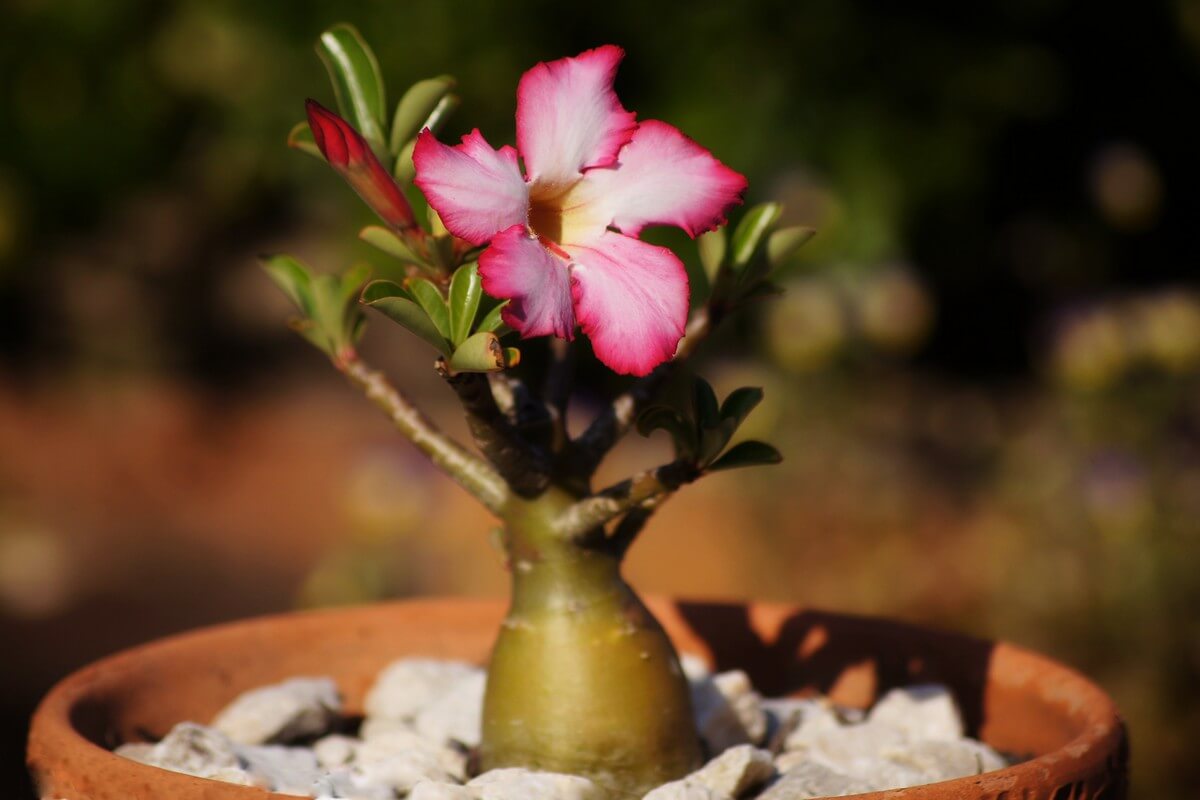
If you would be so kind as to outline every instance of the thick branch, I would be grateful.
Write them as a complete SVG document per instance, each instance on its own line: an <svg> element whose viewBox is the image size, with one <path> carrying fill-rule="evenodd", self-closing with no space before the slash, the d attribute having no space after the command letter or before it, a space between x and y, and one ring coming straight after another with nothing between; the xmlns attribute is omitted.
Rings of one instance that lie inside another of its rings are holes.
<svg viewBox="0 0 1200 800"><path fill-rule="evenodd" d="M705 306L689 322L686 333L671 361L662 364L649 374L635 382L629 389L614 399L610 404L573 443L573 457L570 464L571 469L583 475L591 476L604 457L631 428L642 410L654 396L660 386L678 364L687 359L710 333L718 316Z"/></svg>
<svg viewBox="0 0 1200 800"><path fill-rule="evenodd" d="M617 524L607 539L608 546L619 558L623 558L638 536L650 518L671 495L665 494L647 501L641 505L630 510Z"/></svg>
<svg viewBox="0 0 1200 800"><path fill-rule="evenodd" d="M467 451L464 447L442 432L399 391L391 385L382 373L369 367L355 356L336 361L339 368L353 384L360 388L368 398L386 414L398 430L437 466L493 512L499 514L505 505L508 497L508 488L502 478L487 464Z"/></svg>
<svg viewBox="0 0 1200 800"><path fill-rule="evenodd" d="M576 539L619 517L643 506L656 504L681 486L696 479L699 474L694 465L681 461L676 461L651 470L647 470L575 503L557 520L560 535L568 539Z"/></svg>
<svg viewBox="0 0 1200 800"><path fill-rule="evenodd" d="M551 472L548 454L525 439L497 403L487 376L480 373L451 373L443 362L439 362L439 371L459 398L466 412L467 421L475 443L514 491L522 496L531 497L541 493L549 483ZM516 400L519 410L519 396Z"/></svg>

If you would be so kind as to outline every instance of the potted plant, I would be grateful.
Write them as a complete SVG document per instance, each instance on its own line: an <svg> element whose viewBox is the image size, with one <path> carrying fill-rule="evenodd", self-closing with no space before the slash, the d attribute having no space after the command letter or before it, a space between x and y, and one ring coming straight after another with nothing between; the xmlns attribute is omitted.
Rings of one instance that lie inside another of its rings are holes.
<svg viewBox="0 0 1200 800"><path fill-rule="evenodd" d="M726 233L726 214L741 202L747 181L668 123L635 119L612 91L622 50L609 45L531 68L517 85L517 147L493 148L476 129L451 146L435 135L458 101L448 76L418 82L389 114L376 58L357 31L343 24L326 31L317 46L333 81L339 113L310 100L288 143L328 162L383 220L359 236L396 260L391 279L371 279L366 269L319 275L288 255L268 257L263 266L301 312L293 324L419 451L494 514L512 582L511 602L501 620L495 603L429 602L245 623L151 646L95 666L61 684L41 706L31 735L30 765L46 797L253 797L255 790L167 773L115 757L95 745L159 734L183 717L210 714L235 690L316 670L337 677L351 705L361 700L366 680L391 656L409 653L480 659L491 642L478 769L516 766L587 777L609 797L636 797L700 768L704 759L676 643L747 671L783 692L818 687L844 703L861 705L896 681L934 677L954 687L972 723L1010 751L1040 758L975 779L904 790L962 796L1082 797L1124 793L1123 731L1107 698L1078 675L1020 650L888 624L783 608L651 603L667 628L621 577L621 561L658 507L685 485L722 470L776 463L781 455L766 442L733 440L738 428L763 397L760 389L741 388L720 399L704 380L682 375L682 365L722 321L776 292L771 273L813 235L809 228L779 228L777 204L755 205ZM436 351L435 368L466 414L474 451L443 432L355 348L370 311L402 325ZM572 436L565 425L580 335L603 366L635 379L580 433ZM608 486L594 485L596 470L607 453L635 426L644 436L663 429L673 443L674 459ZM677 254L638 238L648 225L673 225L698 239L707 291L692 286ZM525 340L550 339L546 379L536 388L518 368ZM664 383L676 375L688 380L689 401L678 406L656 402ZM245 651L264 635L272 640L271 655Z"/></svg>

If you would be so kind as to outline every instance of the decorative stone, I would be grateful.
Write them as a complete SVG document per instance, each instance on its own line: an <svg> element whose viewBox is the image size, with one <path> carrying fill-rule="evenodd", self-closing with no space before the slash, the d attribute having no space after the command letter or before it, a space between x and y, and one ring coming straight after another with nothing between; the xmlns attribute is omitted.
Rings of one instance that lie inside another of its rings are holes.
<svg viewBox="0 0 1200 800"><path fill-rule="evenodd" d="M808 800L812 798L842 796L872 791L870 784L834 770L827 766L811 761L804 761L795 765L778 780L758 796L757 800Z"/></svg>
<svg viewBox="0 0 1200 800"><path fill-rule="evenodd" d="M394 720L377 717L367 717L362 723L358 732L360 740L369 740L381 736L386 736L396 731L413 732L413 727L410 721L404 721Z"/></svg>
<svg viewBox="0 0 1200 800"><path fill-rule="evenodd" d="M409 795L407 800L476 800L477 796L470 788L460 785L431 782L421 782L415 786Z"/></svg>
<svg viewBox="0 0 1200 800"><path fill-rule="evenodd" d="M473 791L477 800L562 800L602 800L604 795L594 783L584 777L514 768L502 768L483 773L468 783L467 787Z"/></svg>
<svg viewBox="0 0 1200 800"><path fill-rule="evenodd" d="M732 800L728 795L719 794L703 784L685 778L659 786L644 796L643 800Z"/></svg>
<svg viewBox="0 0 1200 800"><path fill-rule="evenodd" d="M388 787L399 796L407 795L415 786L423 781L429 781L441 783L456 783L455 777L443 768L434 754L419 750L404 751L378 760L362 760L362 750L359 749L359 758L351 768L351 772L358 782L364 785Z"/></svg>
<svg viewBox="0 0 1200 800"><path fill-rule="evenodd" d="M237 751L242 769L252 777L255 785L281 793L311 796L314 786L322 774L316 757L311 749L270 745L266 746L241 746Z"/></svg>
<svg viewBox="0 0 1200 800"><path fill-rule="evenodd" d="M892 726L906 731L912 739L925 740L929 739L952 740L961 739L964 735L964 726L953 696L945 686L930 684L891 690L872 708L868 716L868 722Z"/></svg>
<svg viewBox="0 0 1200 800"><path fill-rule="evenodd" d="M418 733L434 741L455 741L467 747L474 747L480 744L482 721L482 709L487 675L481 671L476 671L457 682L442 696L434 700L417 714L414 725Z"/></svg>
<svg viewBox="0 0 1200 800"><path fill-rule="evenodd" d="M248 745L289 742L301 737L325 733L342 708L336 685L330 678L297 678L243 693L217 715L211 725L235 742Z"/></svg>
<svg viewBox="0 0 1200 800"><path fill-rule="evenodd" d="M341 766L350 762L355 758L357 750L362 743L358 739L340 734L332 734L317 740L313 745L313 751L321 767L330 768Z"/></svg>
<svg viewBox="0 0 1200 800"><path fill-rule="evenodd" d="M680 656L680 665L683 673L688 680L693 683L705 680L711 677L713 673L707 661L701 657L690 653L682 653Z"/></svg>
<svg viewBox="0 0 1200 800"><path fill-rule="evenodd" d="M340 767L333 770L317 779L311 792L319 800L332 800L345 798L352 800L393 800L396 796L390 786L368 784L363 777L350 768Z"/></svg>
<svg viewBox="0 0 1200 800"><path fill-rule="evenodd" d="M364 709L368 717L405 721L414 719L421 711L453 690L459 682L471 676L482 672L478 667L462 662L431 659L410 658L394 662L384 669L365 698Z"/></svg>
<svg viewBox="0 0 1200 800"><path fill-rule="evenodd" d="M777 754L786 749L789 738L803 727L810 732L826 727L838 726L838 720L828 701L820 698L777 698L762 700L762 707L767 719L767 731L763 747ZM797 741L802 741L805 734L801 734Z"/></svg>
<svg viewBox="0 0 1200 800"><path fill-rule="evenodd" d="M719 753L738 744L759 744L764 741L767 730L767 718L762 706L762 699L753 689L747 676L743 671L737 670L718 674L692 684L693 709L699 732L710 753Z"/></svg>
<svg viewBox="0 0 1200 800"><path fill-rule="evenodd" d="M443 739L430 739L414 731L404 728L398 728L377 733L371 738L358 744L355 750L355 763L366 764L404 756L409 753L421 753L429 756L447 774L456 781L464 781L467 776L467 754L464 750L442 744Z"/></svg>
<svg viewBox="0 0 1200 800"><path fill-rule="evenodd" d="M907 734L901 729L871 722L857 725L840 726L816 732L802 745L791 751L843 773L853 775L865 774L874 762L886 758L886 754L908 744Z"/></svg>
<svg viewBox="0 0 1200 800"><path fill-rule="evenodd" d="M740 745L726 750L696 772L684 779L698 783L712 790L717 794L734 798L740 797L750 789L762 784L775 775L775 768L771 753L748 745Z"/></svg>
<svg viewBox="0 0 1200 800"><path fill-rule="evenodd" d="M175 726L158 744L154 745L144 763L200 777L209 777L218 771L240 769L241 765L233 743L227 736L212 728L189 722L184 722Z"/></svg>
<svg viewBox="0 0 1200 800"><path fill-rule="evenodd" d="M923 740L887 749L884 754L888 761L911 770L919 776L921 783L935 782L978 774L1007 766L1004 759L987 745L970 739L954 740Z"/></svg>

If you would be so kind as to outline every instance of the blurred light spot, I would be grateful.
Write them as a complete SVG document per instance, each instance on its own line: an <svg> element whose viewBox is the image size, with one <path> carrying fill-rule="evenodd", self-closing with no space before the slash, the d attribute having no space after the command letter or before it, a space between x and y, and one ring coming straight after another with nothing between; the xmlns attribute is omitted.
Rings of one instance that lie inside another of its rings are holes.
<svg viewBox="0 0 1200 800"><path fill-rule="evenodd" d="M1093 201L1107 222L1114 227L1124 230L1137 231L1151 227L1158 218L1162 197L1162 182L1157 166L1141 149L1131 144L1122 143L1111 145L1101 150L1093 159L1090 179Z"/></svg>
<svg viewBox="0 0 1200 800"><path fill-rule="evenodd" d="M374 450L357 460L348 474L344 497L345 507L354 539L365 542L393 541L416 530L428 512L428 480L407 460L391 451Z"/></svg>
<svg viewBox="0 0 1200 800"><path fill-rule="evenodd" d="M797 372L811 372L825 367L838 355L846 339L847 323L842 301L834 287L826 281L818 279L804 279L791 282L785 288L785 294L769 307L766 322L766 341L769 352L784 368Z"/></svg>
<svg viewBox="0 0 1200 800"><path fill-rule="evenodd" d="M18 529L0 532L0 609L12 616L27 618L38 618L52 615L62 610L69 601L72 588L72 573L69 550L61 540L45 531L34 529Z"/></svg>
<svg viewBox="0 0 1200 800"><path fill-rule="evenodd" d="M903 354L912 353L924 340L931 327L934 313L934 305L926 289L906 267L892 266L879 271L862 283L857 294L857 318L863 338L885 351Z"/></svg>
<svg viewBox="0 0 1200 800"><path fill-rule="evenodd" d="M1067 320L1060 329L1053 344L1052 369L1057 379L1071 388L1082 390L1094 390L1109 387L1121 377L1129 360L1128 349L1118 315L1104 309L1096 309Z"/></svg>
<svg viewBox="0 0 1200 800"><path fill-rule="evenodd" d="M1131 327L1137 334L1142 356L1148 362L1171 374L1187 374L1200 366L1200 297L1179 291L1172 291L1140 300L1131 309Z"/></svg>
<svg viewBox="0 0 1200 800"><path fill-rule="evenodd" d="M1082 496L1089 516L1101 530L1119 536L1128 536L1140 530L1150 519L1153 508L1145 469L1129 454L1108 452L1093 459L1084 471Z"/></svg>

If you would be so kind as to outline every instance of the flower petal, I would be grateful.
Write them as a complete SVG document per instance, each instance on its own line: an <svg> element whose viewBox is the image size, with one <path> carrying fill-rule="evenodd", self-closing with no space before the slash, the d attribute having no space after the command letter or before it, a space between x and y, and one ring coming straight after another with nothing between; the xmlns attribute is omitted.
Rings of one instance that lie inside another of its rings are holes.
<svg viewBox="0 0 1200 800"><path fill-rule="evenodd" d="M622 107L613 89L613 79L625 51L613 45L606 45L583 53L576 57L538 64L524 74L519 83L517 97L517 143L530 182L564 186L578 180L583 169L614 164L618 151L628 142L636 126L635 115Z"/></svg>
<svg viewBox="0 0 1200 800"><path fill-rule="evenodd" d="M476 245L486 242L499 232L526 221L529 207L528 188L519 170L516 151L507 146L495 151L477 129L464 136L461 144L453 147L440 143L427 128L419 134L413 153L416 176L414 180L451 233Z"/></svg>
<svg viewBox="0 0 1200 800"><path fill-rule="evenodd" d="M553 335L566 339L572 339L575 325L568 265L550 252L534 237L529 234L523 224L517 224L492 237L491 245L479 256L479 270L484 289L491 296L512 301L502 311L503 320L524 337Z"/></svg>
<svg viewBox="0 0 1200 800"><path fill-rule="evenodd" d="M575 192L612 210L611 222L625 234L635 237L647 224L677 225L693 237L722 223L729 208L739 203L747 184L745 177L721 163L711 153L667 123L649 119L639 125L630 142L621 150L616 167L589 171Z"/></svg>
<svg viewBox="0 0 1200 800"><path fill-rule="evenodd" d="M686 327L688 312L688 281L685 267L671 251L609 230L585 245L570 245L565 248L572 256L571 285L576 315L583 330L591 339L595 353L601 361L619 373L645 375L661 363L672 358Z"/></svg>

